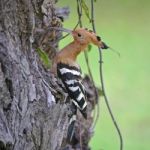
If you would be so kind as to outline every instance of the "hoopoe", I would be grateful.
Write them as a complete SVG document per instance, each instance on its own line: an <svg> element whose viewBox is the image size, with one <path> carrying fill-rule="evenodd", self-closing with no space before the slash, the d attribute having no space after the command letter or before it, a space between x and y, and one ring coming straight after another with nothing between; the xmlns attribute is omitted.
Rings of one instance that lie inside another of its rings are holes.
<svg viewBox="0 0 150 150"><path fill-rule="evenodd" d="M69 44L62 49L62 50L58 52L53 60L52 69L51 67L51 72L57 76L63 83L69 96L71 99L74 106L74 113L70 119L70 124L72 124L73 126L75 119L76 121L76 114L77 108L78 108L85 119L87 118L87 114L86 110L87 108L86 95L82 81L80 67L77 63L76 60L78 55L87 48L87 46L91 43L103 49L107 49L109 47L103 42L102 42L101 38L95 34L95 33L90 30L84 29L85 28L81 28L71 31L71 33L72 35L74 40Z"/></svg>

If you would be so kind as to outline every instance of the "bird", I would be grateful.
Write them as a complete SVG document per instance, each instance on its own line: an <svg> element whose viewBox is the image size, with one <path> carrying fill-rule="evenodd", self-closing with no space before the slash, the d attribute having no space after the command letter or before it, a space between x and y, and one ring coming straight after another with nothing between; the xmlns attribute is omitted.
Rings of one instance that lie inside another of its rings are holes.
<svg viewBox="0 0 150 150"><path fill-rule="evenodd" d="M78 28L76 29L70 31L70 32L73 38L73 41L64 47L64 48L57 52L53 60L52 64L51 73L58 77L62 82L71 100L71 102L73 106L73 113L70 119L70 129L68 129L70 134L70 140L72 137L72 133L73 128L76 118L77 109L79 109L84 118L87 119L87 105L85 88L82 83L82 79L81 75L82 75L80 66L79 65L76 60L77 60L78 55L82 52L87 48L89 44L93 44L97 46L102 49L106 49L109 48L101 39L101 37L96 35L92 30L88 30L87 28Z"/></svg>

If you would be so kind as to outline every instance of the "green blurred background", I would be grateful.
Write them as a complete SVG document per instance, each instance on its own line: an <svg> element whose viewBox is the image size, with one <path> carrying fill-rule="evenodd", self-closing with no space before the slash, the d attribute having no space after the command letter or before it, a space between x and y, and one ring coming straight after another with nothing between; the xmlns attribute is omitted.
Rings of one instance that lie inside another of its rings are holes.
<svg viewBox="0 0 150 150"><path fill-rule="evenodd" d="M124 140L124 150L150 150L150 78L149 80L150 74L150 37L150 0L98 0L95 4L95 19L97 30L97 32L108 45L121 53L120 59L116 54L111 51L103 51L103 58L104 62L103 67L106 92L109 98L109 101L122 132ZM92 150L119 150L119 140L109 115L103 97L100 102L100 117L95 130L95 133L90 143ZM69 6L71 13L69 19L65 21L64 26L66 28L73 29L77 21L76 4L76 0L60 0L57 6ZM98 50L94 47L89 53L89 59L95 81L99 86L99 81ZM86 74L87 70L83 54L82 53L77 60ZM61 41L60 47L62 47L71 41L69 37ZM83 18L84 26L89 28L91 25L85 16ZM85 0L88 6L90 7L90 0Z"/></svg>

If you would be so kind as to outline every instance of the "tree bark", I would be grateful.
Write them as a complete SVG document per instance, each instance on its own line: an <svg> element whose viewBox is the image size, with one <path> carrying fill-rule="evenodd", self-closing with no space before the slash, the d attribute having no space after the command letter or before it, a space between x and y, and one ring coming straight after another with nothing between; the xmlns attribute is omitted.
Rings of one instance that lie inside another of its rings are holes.
<svg viewBox="0 0 150 150"><path fill-rule="evenodd" d="M41 47L49 51L54 51L57 47L58 40L60 39L61 33L51 31L47 32L46 28L49 26L61 26L61 21L54 6L55 0L0 0L0 51L0 150L56 150L65 149L67 143L63 142L66 138L68 126L68 106L63 103L55 103L56 98L62 100L64 96L62 92L60 98L56 90L51 86L52 78L51 74L43 66L36 51L36 48ZM87 145L90 138L89 131L87 132L91 125L92 121L91 114L88 116L91 119L89 124L86 125L86 127L82 127L88 135L83 145ZM38 33L36 32L36 28L44 30L46 32ZM93 107L89 108L91 113ZM91 96L93 101L95 97Z"/></svg>

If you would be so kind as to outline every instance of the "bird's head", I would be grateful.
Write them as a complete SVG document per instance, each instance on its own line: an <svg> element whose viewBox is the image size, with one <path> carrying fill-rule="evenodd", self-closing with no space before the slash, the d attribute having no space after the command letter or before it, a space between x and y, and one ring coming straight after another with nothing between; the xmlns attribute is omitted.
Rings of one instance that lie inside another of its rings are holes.
<svg viewBox="0 0 150 150"><path fill-rule="evenodd" d="M82 28L78 28L80 29L76 29L72 31L72 33L74 40L81 44L82 45L87 45L91 43L92 43L97 46L103 49L105 49L110 48L101 40L102 39L98 36L92 31L85 28L86 29Z"/></svg>

